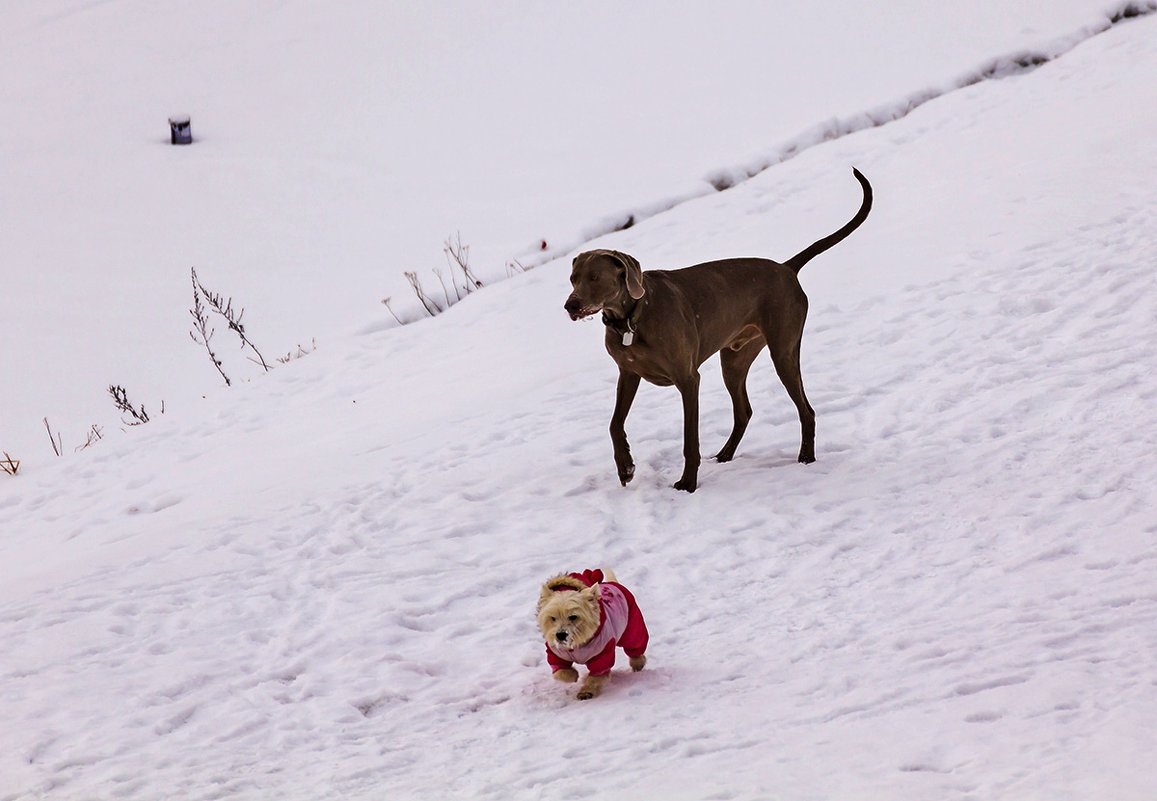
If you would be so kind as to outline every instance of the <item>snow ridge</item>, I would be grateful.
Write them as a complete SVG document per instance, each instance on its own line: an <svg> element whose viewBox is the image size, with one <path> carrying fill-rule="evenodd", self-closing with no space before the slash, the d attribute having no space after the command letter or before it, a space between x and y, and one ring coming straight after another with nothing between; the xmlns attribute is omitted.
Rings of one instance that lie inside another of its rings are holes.
<svg viewBox="0 0 1157 801"><path fill-rule="evenodd" d="M941 85L920 90L900 100L857 113L819 123L778 145L765 154L747 163L722 168L703 177L708 187L667 197L606 216L583 229L578 236L553 247L542 249L541 244L517 257L518 264L528 269L547 263L602 236L631 228L643 220L655 216L694 199L729 189L816 146L865 130L900 120L927 103L951 93L988 80L998 80L1024 74L1063 56L1082 43L1109 30L1118 24L1157 12L1157 0L1124 2L1106 12L1104 17L1033 49L1021 50L995 57Z"/></svg>

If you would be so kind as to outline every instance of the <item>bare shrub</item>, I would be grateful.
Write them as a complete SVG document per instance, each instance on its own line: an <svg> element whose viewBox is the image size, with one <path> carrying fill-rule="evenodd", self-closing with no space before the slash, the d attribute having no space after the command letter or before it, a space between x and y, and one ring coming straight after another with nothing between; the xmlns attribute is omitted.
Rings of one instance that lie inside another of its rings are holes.
<svg viewBox="0 0 1157 801"><path fill-rule="evenodd" d="M103 429L94 423L86 433L86 441L73 450L74 452L84 450L99 442L103 437Z"/></svg>
<svg viewBox="0 0 1157 801"><path fill-rule="evenodd" d="M452 242L448 237L444 244L443 252L451 269L452 279L455 285L456 293L458 289L457 280L454 276L454 267L461 273L463 282L462 287L466 295L484 286L472 272L469 266L469 247L462 244L459 231ZM461 294L456 299L461 300Z"/></svg>
<svg viewBox="0 0 1157 801"><path fill-rule="evenodd" d="M122 418L122 422L132 426L141 425L150 421L150 417L143 404L135 406L129 401L126 390L122 386L109 384L108 391L119 411L128 415L131 419ZM162 401L161 413L164 414L164 405Z"/></svg>
<svg viewBox="0 0 1157 801"><path fill-rule="evenodd" d="M225 319L230 330L237 334L242 344L242 349L247 348L258 358L250 360L258 364L267 372L271 369L260 351L248 336L243 319L245 309L236 312L233 307L233 299L207 289L199 280L194 267L191 271L195 304L191 312L198 325L198 330L201 334L200 340L193 334L194 341L205 346L218 369L226 379L226 384L231 384L222 371L220 362L208 347L208 338L213 332L205 333L204 311L200 304L202 297L212 310Z"/></svg>
<svg viewBox="0 0 1157 801"><path fill-rule="evenodd" d="M435 316L445 310L426 294L415 271L405 271L404 275L411 286L415 294L422 305L428 316Z"/></svg>
<svg viewBox="0 0 1157 801"><path fill-rule="evenodd" d="M20 466L20 461L13 459L7 451L3 451L4 459L0 460L0 470L1 470L11 476L16 476Z"/></svg>
<svg viewBox="0 0 1157 801"><path fill-rule="evenodd" d="M227 386L231 386L231 381L224 371L221 362L212 349L210 343L215 331L209 324L201 298L202 292L195 268L191 268L192 278L194 305L189 311L194 320L194 328L189 332L191 338L195 343L204 347L212 363L224 380Z"/></svg>
<svg viewBox="0 0 1157 801"><path fill-rule="evenodd" d="M443 252L447 262L448 274L441 269L437 268L431 270L439 280L442 290L442 303L426 291L415 271L405 271L404 275L427 316L434 317L475 291L482 288L483 284L472 271L469 262L469 246L462 244L459 232L453 239L447 237L443 246ZM390 297L382 301L396 320L401 321L390 306ZM508 263L508 274L512 268Z"/></svg>

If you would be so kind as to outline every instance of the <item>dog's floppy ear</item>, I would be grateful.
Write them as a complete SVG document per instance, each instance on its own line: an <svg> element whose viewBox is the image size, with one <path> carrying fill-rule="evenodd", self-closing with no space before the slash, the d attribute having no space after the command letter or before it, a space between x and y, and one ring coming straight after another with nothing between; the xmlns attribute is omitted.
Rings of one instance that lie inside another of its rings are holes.
<svg viewBox="0 0 1157 801"><path fill-rule="evenodd" d="M549 587L544 585L541 590L536 610L541 611L543 607L549 599L553 596L556 591Z"/></svg>
<svg viewBox="0 0 1157 801"><path fill-rule="evenodd" d="M642 272L639 262L633 256L617 251L609 251L609 254L625 268L625 284L629 294L635 300L641 299L646 292L642 282Z"/></svg>
<svg viewBox="0 0 1157 801"><path fill-rule="evenodd" d="M587 584L569 575L561 574L550 579L542 586L538 607L540 610L545 603L553 597L556 592L568 590L581 591L587 588Z"/></svg>

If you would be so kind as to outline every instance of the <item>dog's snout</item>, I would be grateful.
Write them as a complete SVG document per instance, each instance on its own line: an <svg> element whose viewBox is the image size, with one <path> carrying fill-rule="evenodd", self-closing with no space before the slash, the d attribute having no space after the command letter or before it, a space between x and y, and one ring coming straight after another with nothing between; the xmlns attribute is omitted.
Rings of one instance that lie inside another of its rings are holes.
<svg viewBox="0 0 1157 801"><path fill-rule="evenodd" d="M564 310L571 314L573 314L581 308L582 304L579 299L572 295L568 297L568 298L564 304Z"/></svg>
<svg viewBox="0 0 1157 801"><path fill-rule="evenodd" d="M560 642L565 642L567 638L567 632L563 631L559 631L556 635L556 639Z"/></svg>

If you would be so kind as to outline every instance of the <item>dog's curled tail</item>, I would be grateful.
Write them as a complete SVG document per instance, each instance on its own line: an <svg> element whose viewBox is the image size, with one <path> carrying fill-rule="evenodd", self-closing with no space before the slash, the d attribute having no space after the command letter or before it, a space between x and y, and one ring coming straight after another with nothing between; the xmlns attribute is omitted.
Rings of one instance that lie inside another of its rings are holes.
<svg viewBox="0 0 1157 801"><path fill-rule="evenodd" d="M785 265L798 274L804 265L813 258L837 244L848 236L865 221L872 207L873 193L871 185L862 173L858 169L853 168L854 175L861 185L863 190L863 200L860 208L854 217L846 224L835 232L817 241L786 261Z"/></svg>

